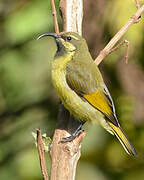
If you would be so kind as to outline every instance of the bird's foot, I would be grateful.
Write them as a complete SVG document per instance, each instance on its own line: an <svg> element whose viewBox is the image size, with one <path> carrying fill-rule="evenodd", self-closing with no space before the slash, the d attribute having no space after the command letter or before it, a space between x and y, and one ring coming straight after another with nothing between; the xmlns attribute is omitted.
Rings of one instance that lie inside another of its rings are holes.
<svg viewBox="0 0 144 180"><path fill-rule="evenodd" d="M80 130L72 134L72 135L65 138L63 138L58 142L60 143L64 143L73 141L73 140L81 134L84 130L80 129Z"/></svg>

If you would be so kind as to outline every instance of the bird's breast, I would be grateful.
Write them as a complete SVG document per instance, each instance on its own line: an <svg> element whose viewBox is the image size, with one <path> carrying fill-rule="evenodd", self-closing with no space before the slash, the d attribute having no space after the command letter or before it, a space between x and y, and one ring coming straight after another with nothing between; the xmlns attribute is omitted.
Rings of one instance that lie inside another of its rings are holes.
<svg viewBox="0 0 144 180"><path fill-rule="evenodd" d="M74 92L68 85L66 79L66 68L56 67L55 64L53 64L52 69L52 82L55 89L66 109L68 109L70 113L74 115L77 119L87 121L91 121L91 122L96 120L97 118L102 119L103 117L101 113L99 112L94 108L87 102L85 101Z"/></svg>

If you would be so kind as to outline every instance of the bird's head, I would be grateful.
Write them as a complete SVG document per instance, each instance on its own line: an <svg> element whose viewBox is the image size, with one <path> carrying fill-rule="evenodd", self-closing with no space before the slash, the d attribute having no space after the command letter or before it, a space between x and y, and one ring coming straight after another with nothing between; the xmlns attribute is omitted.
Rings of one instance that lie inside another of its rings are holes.
<svg viewBox="0 0 144 180"><path fill-rule="evenodd" d="M87 47L85 40L78 34L74 32L63 32L58 34L54 33L48 33L42 34L42 35L38 37L38 39L42 39L41 38L46 36L50 36L54 37L57 45L57 51L56 56L61 56L65 54L65 53L78 52L79 52L81 48L82 49L84 50L84 47Z"/></svg>

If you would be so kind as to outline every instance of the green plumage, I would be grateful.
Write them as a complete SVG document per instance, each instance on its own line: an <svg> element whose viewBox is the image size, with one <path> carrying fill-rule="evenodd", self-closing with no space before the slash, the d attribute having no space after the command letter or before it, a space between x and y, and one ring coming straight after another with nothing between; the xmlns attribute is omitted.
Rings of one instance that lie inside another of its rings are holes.
<svg viewBox="0 0 144 180"><path fill-rule="evenodd" d="M122 130L120 126L116 117L114 105L112 99L108 90L104 83L103 79L99 70L97 66L94 62L90 54L85 40L80 36L76 33L69 32L67 33L56 34L54 33L50 33L40 36L40 38L44 36L53 36L56 40L57 46L58 48L56 53L55 58L52 64L52 81L55 88L63 104L76 119L83 121L88 121L94 123L98 122L99 124L112 134L115 134L125 149L129 154L136 155L136 152L134 148L130 143L128 139Z"/></svg>
<svg viewBox="0 0 144 180"><path fill-rule="evenodd" d="M104 88L104 84L100 73L98 70L96 71L97 68L96 64L94 64L93 60L89 60L89 61L86 59L87 55L84 59L83 57L83 61L82 63L76 60L78 59L74 57L75 60L69 61L66 67L66 78L68 83L71 88L79 94L86 94L94 92L98 89L103 90Z"/></svg>
<svg viewBox="0 0 144 180"><path fill-rule="evenodd" d="M94 62L88 50L87 45L84 39L83 38L83 43L79 43L77 47L79 50L80 51L76 51L74 55L72 56L72 60L67 63L66 68L66 78L67 82L71 89L75 91L79 96L84 97L83 95L93 93L96 91L100 91L103 95L105 99L109 105L111 109L111 111L110 115L107 115L104 110L105 109L101 108L101 112L106 116L107 116L107 120L109 120L115 124L116 125L118 125L118 123L117 119L115 115L115 111L112 99L106 87L100 72L97 66ZM82 56L79 55L82 54Z"/></svg>

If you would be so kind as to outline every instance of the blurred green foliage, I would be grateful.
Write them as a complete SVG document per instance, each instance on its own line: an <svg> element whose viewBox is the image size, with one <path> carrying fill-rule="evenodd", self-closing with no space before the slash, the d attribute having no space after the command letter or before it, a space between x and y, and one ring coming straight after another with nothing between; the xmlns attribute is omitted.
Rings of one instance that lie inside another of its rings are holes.
<svg viewBox="0 0 144 180"><path fill-rule="evenodd" d="M48 136L52 137L56 124L59 100L51 84L50 75L51 64L56 48L55 41L51 38L45 38L37 42L36 39L41 33L54 31L52 16L50 5L50 1L46 0L42 1L36 0L0 0L0 34L1 38L0 45L0 179L5 180L38 180L42 179L37 151L31 133L37 128L41 128L42 132L46 132ZM90 126L86 137L83 142L81 159L78 164L77 175L77 180L83 180L87 179L92 180L96 179L103 180L113 179L122 180L131 180L135 179L140 180L144 179L144 105L144 95L143 91L144 87L144 56L143 52L144 44L144 34L143 15L140 23L132 26L124 38L130 40L129 64L125 65L124 60L125 48L122 48L107 57L100 66L102 72L106 83L110 90L116 106L118 118L124 130L133 143L138 152L138 157L134 158L127 155L117 140L99 126ZM95 50L100 51L106 44L113 35L123 26L136 10L135 1L125 0L125 4L122 0L112 0L108 1L104 0L88 1L84 0L84 22L83 33L87 41L93 57L95 57ZM50 169L50 158L46 156L48 169ZM62 26L60 16L59 21L60 27ZM58 9L59 0L57 0L56 3Z"/></svg>

